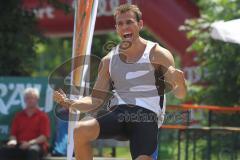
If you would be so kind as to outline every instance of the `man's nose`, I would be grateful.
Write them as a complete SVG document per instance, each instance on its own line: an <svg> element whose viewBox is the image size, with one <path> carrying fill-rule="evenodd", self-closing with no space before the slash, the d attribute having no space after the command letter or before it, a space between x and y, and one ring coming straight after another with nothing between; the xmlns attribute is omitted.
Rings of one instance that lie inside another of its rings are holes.
<svg viewBox="0 0 240 160"><path fill-rule="evenodd" d="M126 23L124 23L122 28L124 29L122 30L127 29L128 29L129 25Z"/></svg>

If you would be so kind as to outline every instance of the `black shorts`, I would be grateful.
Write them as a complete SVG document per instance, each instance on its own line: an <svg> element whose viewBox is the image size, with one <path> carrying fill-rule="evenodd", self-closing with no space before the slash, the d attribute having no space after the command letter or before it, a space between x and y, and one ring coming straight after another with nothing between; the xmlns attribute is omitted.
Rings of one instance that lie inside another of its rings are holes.
<svg viewBox="0 0 240 160"><path fill-rule="evenodd" d="M142 107L130 105L119 105L114 107L114 109L108 113L98 117L97 119L99 123L100 127L100 131L98 139L106 139L113 138L119 140L129 140L130 144L130 150L132 158L133 159L137 158L140 155L147 155L151 156L157 148L158 139L157 141L158 134L157 115L153 111L146 109Z"/></svg>

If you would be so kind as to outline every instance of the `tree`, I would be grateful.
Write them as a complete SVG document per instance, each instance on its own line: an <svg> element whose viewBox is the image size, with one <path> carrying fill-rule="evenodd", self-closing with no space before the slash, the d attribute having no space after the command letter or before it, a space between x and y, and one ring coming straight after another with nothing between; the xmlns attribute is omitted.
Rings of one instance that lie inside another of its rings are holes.
<svg viewBox="0 0 240 160"><path fill-rule="evenodd" d="M189 48L189 50L193 50L197 52L197 60L200 65L200 69L203 74L202 84L203 82L207 86L198 88L190 99L194 100L199 103L204 103L223 106L232 106L240 104L240 90L239 92L240 84L240 53L239 55L240 46L239 45L215 40L210 37L211 25L213 22L221 20L227 21L232 19L239 18L240 14L240 0L229 1L227 0L220 0L212 1L198 0L197 3L200 9L200 18L188 20L186 21L184 26L180 29L187 31L187 36L193 40L193 44ZM194 84L193 88L197 86Z"/></svg>
<svg viewBox="0 0 240 160"><path fill-rule="evenodd" d="M37 29L37 23L36 18L33 12L34 11L26 10L22 7L22 0L8 0L6 1L4 0L0 2L0 17L1 21L0 26L0 57L1 61L0 66L0 76L28 76L33 73L35 61L37 57L36 52L36 45L38 42L43 40L43 36ZM57 7L65 10L66 11L70 11L70 6L60 2L59 0L46 0L50 3ZM45 1L44 0L40 0L40 3Z"/></svg>
<svg viewBox="0 0 240 160"><path fill-rule="evenodd" d="M1 61L0 66L0 75L11 75L15 76L24 75L30 75L32 69L33 61L35 57L34 48L34 43L39 35L35 28L36 20L34 14L28 11L24 11L21 7L21 1L17 0L10 0L6 1L0 1L0 17L1 21L0 26L0 57Z"/></svg>

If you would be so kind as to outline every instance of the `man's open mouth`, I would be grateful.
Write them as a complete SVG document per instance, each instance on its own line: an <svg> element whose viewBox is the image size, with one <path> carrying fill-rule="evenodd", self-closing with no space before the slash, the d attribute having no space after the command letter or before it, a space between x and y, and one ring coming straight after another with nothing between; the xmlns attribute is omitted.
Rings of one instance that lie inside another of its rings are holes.
<svg viewBox="0 0 240 160"><path fill-rule="evenodd" d="M132 38L133 34L131 33L126 33L122 36L126 39Z"/></svg>

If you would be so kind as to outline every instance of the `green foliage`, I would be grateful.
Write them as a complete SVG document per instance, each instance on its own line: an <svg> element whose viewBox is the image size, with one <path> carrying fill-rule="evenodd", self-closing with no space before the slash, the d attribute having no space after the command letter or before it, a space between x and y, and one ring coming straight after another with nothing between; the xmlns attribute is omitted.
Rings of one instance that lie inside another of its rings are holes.
<svg viewBox="0 0 240 160"><path fill-rule="evenodd" d="M0 66L0 76L25 76L36 75L36 65L42 66L43 62L37 63L36 62L40 55L36 55L36 45L43 41L43 37L37 29L37 22L36 18L34 14L31 10L27 10L22 7L22 0L8 0L6 1L4 0L0 2L0 17L1 21L0 26L0 57L1 61ZM58 8L63 9L66 13L70 12L71 8L70 6L58 0L46 0L51 4ZM40 0L40 4L46 2L45 0Z"/></svg>
<svg viewBox="0 0 240 160"><path fill-rule="evenodd" d="M36 44L36 48L37 56L34 68L33 76L47 76L58 67L66 61L72 58L72 37L67 37L69 38L49 38ZM102 35L94 35L92 45L92 55L94 55L100 58L101 58L107 54L104 49L103 47L106 43L111 42L115 42L115 43L119 42L119 39L115 33L111 32L110 33ZM70 72L70 68L71 66L66 67L61 73L68 73ZM98 74L97 73L97 69L95 74L94 75Z"/></svg>
<svg viewBox="0 0 240 160"><path fill-rule="evenodd" d="M197 52L197 61L199 62L202 73L206 73L203 76L202 82L207 85L201 89L198 88L195 93L191 95L194 101L200 103L204 103L218 105L222 105L231 106L240 104L240 90L239 92L240 84L240 57L239 52L240 48L239 44L227 43L211 39L210 34L211 28L210 26L213 22L221 20L227 21L240 17L240 0L213 0L215 1L197 0L198 4L200 8L200 18L188 20L186 21L184 26L181 27L181 29L187 31L187 37L193 39L193 43L188 50Z"/></svg>
<svg viewBox="0 0 240 160"><path fill-rule="evenodd" d="M36 62L35 62L33 75L36 76L42 76L46 77L58 67L66 61L70 59L71 58L72 46L72 38L49 38L36 44L36 51L37 55ZM62 68L61 73L66 74L64 73L69 73L70 69L71 66L66 66L68 67Z"/></svg>
<svg viewBox="0 0 240 160"><path fill-rule="evenodd" d="M0 66L0 75L16 76L23 75L31 75L34 58L36 57L34 50L34 44L38 39L38 33L35 28L36 21L33 13L28 11L23 11L21 7L21 1L17 0L10 0L6 1L0 1L0 17L1 21L0 26L0 57L1 61Z"/></svg>

